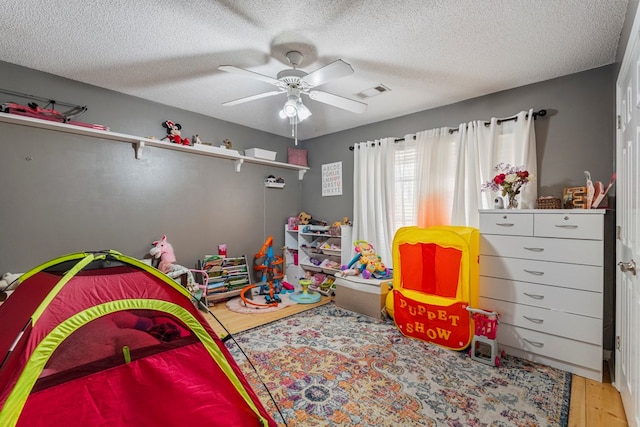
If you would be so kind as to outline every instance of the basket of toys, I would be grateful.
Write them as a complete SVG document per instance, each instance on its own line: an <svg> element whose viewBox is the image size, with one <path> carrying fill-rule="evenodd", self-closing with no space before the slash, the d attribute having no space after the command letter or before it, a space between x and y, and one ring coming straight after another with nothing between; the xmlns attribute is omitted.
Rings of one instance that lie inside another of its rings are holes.
<svg viewBox="0 0 640 427"><path fill-rule="evenodd" d="M562 203L561 199L553 196L542 196L537 198L536 205L536 209L562 209Z"/></svg>

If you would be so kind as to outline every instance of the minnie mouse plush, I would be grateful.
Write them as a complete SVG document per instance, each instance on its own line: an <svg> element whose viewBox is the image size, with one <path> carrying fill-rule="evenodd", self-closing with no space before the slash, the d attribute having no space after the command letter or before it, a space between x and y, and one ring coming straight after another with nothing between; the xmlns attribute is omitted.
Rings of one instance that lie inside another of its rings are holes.
<svg viewBox="0 0 640 427"><path fill-rule="evenodd" d="M168 120L164 122L163 121L162 126L167 129L167 135L164 139L168 139L168 140L177 144L187 145L191 145L189 138L182 138L180 130L181 130L181 125Z"/></svg>

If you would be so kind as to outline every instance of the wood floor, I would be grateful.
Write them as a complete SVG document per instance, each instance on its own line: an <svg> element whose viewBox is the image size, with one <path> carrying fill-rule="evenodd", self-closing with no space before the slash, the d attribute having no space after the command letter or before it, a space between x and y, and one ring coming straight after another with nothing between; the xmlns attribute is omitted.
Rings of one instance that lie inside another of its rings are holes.
<svg viewBox="0 0 640 427"><path fill-rule="evenodd" d="M609 376L605 375L605 380L601 383L574 375L572 382L572 392L570 408L569 427L617 427L628 426L619 393L611 383ZM286 307L281 310L269 313L253 314L242 314L233 312L227 309L225 303L219 303L209 309L215 317L208 314L206 316L216 333L222 337L256 327L329 302L329 297L324 297L319 303L307 305L301 304ZM605 365L605 373L609 372Z"/></svg>

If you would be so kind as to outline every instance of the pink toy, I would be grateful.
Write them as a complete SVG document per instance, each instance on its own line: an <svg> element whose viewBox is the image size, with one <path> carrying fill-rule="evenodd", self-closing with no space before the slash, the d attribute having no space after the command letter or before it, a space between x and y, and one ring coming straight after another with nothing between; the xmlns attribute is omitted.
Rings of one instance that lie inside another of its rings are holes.
<svg viewBox="0 0 640 427"><path fill-rule="evenodd" d="M149 254L155 259L160 259L157 269L174 279L178 279L181 275L186 274L187 280L186 288L194 295L199 289L197 284L190 269L180 265L176 264L176 259L172 245L167 240L164 234L161 239L161 240L153 242Z"/></svg>
<svg viewBox="0 0 640 427"><path fill-rule="evenodd" d="M289 283L285 281L282 281L282 287L287 290L292 291L294 290L294 286Z"/></svg>

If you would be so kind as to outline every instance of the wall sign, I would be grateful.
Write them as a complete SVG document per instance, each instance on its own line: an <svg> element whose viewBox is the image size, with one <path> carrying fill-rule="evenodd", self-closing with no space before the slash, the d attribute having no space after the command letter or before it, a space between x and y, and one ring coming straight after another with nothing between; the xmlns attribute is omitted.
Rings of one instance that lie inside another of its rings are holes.
<svg viewBox="0 0 640 427"><path fill-rule="evenodd" d="M322 166L322 196L331 196L342 195L342 162L334 162L336 163L324 164Z"/></svg>

